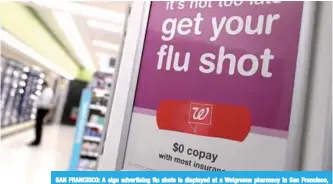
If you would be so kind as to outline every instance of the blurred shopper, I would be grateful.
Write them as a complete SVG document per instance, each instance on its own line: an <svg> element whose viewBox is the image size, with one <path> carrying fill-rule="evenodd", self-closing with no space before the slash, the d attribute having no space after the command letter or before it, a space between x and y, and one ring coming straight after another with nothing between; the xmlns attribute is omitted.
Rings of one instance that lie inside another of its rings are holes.
<svg viewBox="0 0 333 184"><path fill-rule="evenodd" d="M44 81L41 95L39 96L38 103L37 115L36 119L35 128L35 140L29 144L31 145L29 146L37 146L40 144L42 136L43 126L44 119L45 117L53 107L52 103L53 95L53 91L46 82L45 83Z"/></svg>
<svg viewBox="0 0 333 184"><path fill-rule="evenodd" d="M49 125L53 123L55 117L58 104L60 102L61 94L57 93L56 93L53 98L52 102L52 106L49 108L49 112L48 113L44 118L44 124L45 124Z"/></svg>

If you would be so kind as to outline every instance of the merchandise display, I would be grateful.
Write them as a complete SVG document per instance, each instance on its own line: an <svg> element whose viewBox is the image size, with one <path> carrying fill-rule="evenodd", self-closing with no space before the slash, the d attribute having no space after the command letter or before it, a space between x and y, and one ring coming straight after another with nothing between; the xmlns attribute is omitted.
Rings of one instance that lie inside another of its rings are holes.
<svg viewBox="0 0 333 184"><path fill-rule="evenodd" d="M23 67L18 64L8 59L6 68L4 70L4 74L2 82L3 82L1 86L3 88L1 96L2 106L1 108L2 112L2 116L1 123L2 127L5 127L10 125L11 124L11 120L14 120L13 116L11 116L14 109L14 111L18 110L14 108L15 101L16 101L20 100L19 89L20 77L23 72Z"/></svg>
<svg viewBox="0 0 333 184"><path fill-rule="evenodd" d="M5 95L7 95L9 90L9 85L10 75L11 75L9 71L5 72L6 71L6 67L8 62L7 58L1 56L1 86L0 90L1 90L0 104L1 110L1 114L3 114L3 110L5 103Z"/></svg>
<svg viewBox="0 0 333 184"><path fill-rule="evenodd" d="M35 119L35 115L37 110L36 104L36 100L38 96L41 92L44 75L44 74L38 72L31 69L27 75L28 76L26 88L25 89L26 93L24 93L24 96L21 105L20 121L26 121L30 119Z"/></svg>
<svg viewBox="0 0 333 184"><path fill-rule="evenodd" d="M97 169L97 162L96 160L86 159L81 159L79 163L79 169L77 170L86 171L92 171Z"/></svg>
<svg viewBox="0 0 333 184"><path fill-rule="evenodd" d="M10 124L15 124L19 121L20 109L21 104L23 95L24 95L26 84L26 79L28 78L25 78L27 72L27 68L25 67L24 66L23 70L19 70L18 77L16 85L17 86L15 92L14 99L12 103L11 111L9 121ZM14 75L15 77L15 74Z"/></svg>
<svg viewBox="0 0 333 184"><path fill-rule="evenodd" d="M100 95L96 90L92 90L92 95L90 109L89 113L88 120L85 127L85 131L81 148L79 170L96 170L98 162L99 153L103 132L104 119L105 113L107 106L106 107L107 102L104 95Z"/></svg>
<svg viewBox="0 0 333 184"><path fill-rule="evenodd" d="M110 97L110 93L112 84L112 76L109 74L99 73L95 73L94 78L92 82L89 87L85 89L82 93L80 105L80 109L78 115L77 122L77 139L82 139L78 143L74 143L71 164L70 168L74 170L96 170L97 168L99 156L103 145L103 140L105 121L105 115L107 108L108 102ZM84 132L81 135L81 130Z"/></svg>
<svg viewBox="0 0 333 184"><path fill-rule="evenodd" d="M36 110L36 103L37 97L41 92L41 85L43 82L44 74L41 73L10 59L1 56L1 111L2 115L1 120L1 127L5 128L19 123L26 122L35 118Z"/></svg>
<svg viewBox="0 0 333 184"><path fill-rule="evenodd" d="M3 56L1 56L0 69L1 79L3 79L3 75L4 73L3 74L4 69L6 66L7 62L7 58L6 58Z"/></svg>

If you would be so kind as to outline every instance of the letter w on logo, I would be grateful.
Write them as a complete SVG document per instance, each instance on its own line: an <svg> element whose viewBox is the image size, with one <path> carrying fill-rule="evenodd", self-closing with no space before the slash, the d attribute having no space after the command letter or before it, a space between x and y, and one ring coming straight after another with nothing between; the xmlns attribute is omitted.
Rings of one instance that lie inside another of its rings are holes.
<svg viewBox="0 0 333 184"><path fill-rule="evenodd" d="M213 105L209 104L192 103L190 104L189 115L189 124L191 127L194 133L196 133L198 124L199 125L204 125L208 126L211 125L212 121L212 119Z"/></svg>

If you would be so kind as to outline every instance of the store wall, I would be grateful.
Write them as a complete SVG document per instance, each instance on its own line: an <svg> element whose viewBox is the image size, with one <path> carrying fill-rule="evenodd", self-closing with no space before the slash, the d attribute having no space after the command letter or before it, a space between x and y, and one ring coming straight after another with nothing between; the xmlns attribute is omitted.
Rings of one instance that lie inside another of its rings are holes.
<svg viewBox="0 0 333 184"><path fill-rule="evenodd" d="M327 169L329 166L332 170L332 148L328 147L333 145L331 136L332 132L331 118L332 112L330 107L331 105L332 89L332 12L332 2L318 2L319 7L318 8L315 35L314 40L314 51L313 55L309 87L307 117L304 143L303 158L303 169L308 170L316 170ZM330 163L330 165L326 164Z"/></svg>

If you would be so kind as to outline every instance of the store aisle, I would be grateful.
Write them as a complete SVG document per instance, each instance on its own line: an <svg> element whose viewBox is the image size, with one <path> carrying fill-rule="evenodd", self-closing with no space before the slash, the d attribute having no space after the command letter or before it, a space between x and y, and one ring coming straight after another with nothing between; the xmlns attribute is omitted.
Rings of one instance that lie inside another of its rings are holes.
<svg viewBox="0 0 333 184"><path fill-rule="evenodd" d="M75 127L71 127L58 125L53 125L51 126L45 126L45 129L43 133L43 141L40 147L33 148L26 146L33 138L33 129L1 140L0 171L0 183L9 183L32 184L44 184L50 182L50 170L67 170L71 154L73 140L74 138Z"/></svg>

